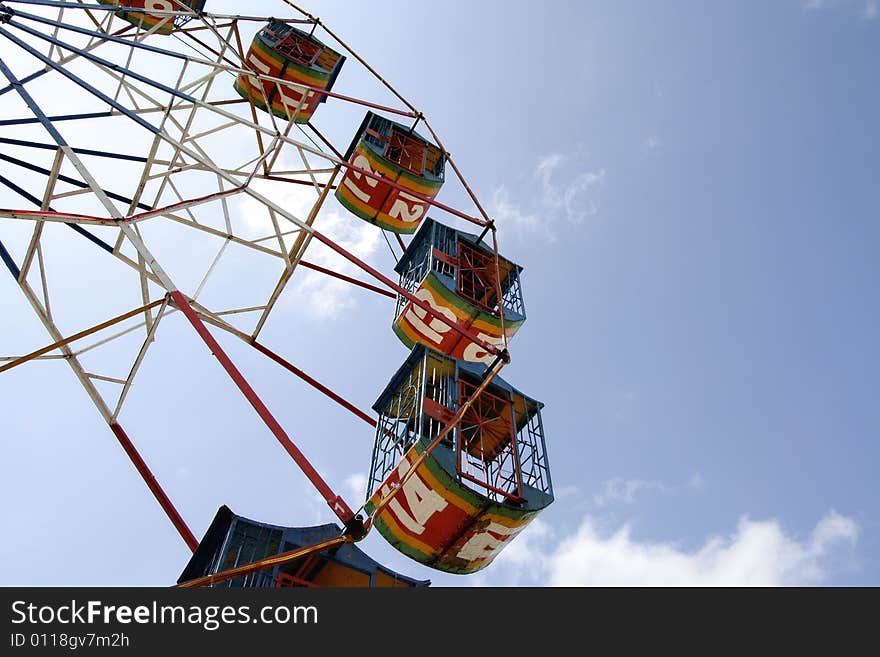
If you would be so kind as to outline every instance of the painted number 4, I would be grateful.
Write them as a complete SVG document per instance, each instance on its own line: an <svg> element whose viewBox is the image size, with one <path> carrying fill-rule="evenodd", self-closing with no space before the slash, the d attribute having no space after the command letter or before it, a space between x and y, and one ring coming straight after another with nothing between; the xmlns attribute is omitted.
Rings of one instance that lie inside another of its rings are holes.
<svg viewBox="0 0 880 657"><path fill-rule="evenodd" d="M409 511L406 510L397 498L390 500L388 507L402 525L413 534L420 535L424 533L427 522L436 513L442 511L448 506L448 502L435 491L428 487L418 475L414 474L403 487L403 492ZM396 469L401 480L411 467L411 463L405 455ZM391 493L391 487L386 483L381 490L383 498Z"/></svg>

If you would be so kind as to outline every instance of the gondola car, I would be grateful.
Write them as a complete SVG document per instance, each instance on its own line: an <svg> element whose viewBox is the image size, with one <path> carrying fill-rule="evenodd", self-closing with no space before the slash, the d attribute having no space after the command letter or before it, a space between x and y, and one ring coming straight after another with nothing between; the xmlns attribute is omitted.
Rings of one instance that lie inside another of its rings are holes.
<svg viewBox="0 0 880 657"><path fill-rule="evenodd" d="M131 8L134 12L121 9L117 12L118 16L146 31L152 31L157 34L170 34L189 19L183 15L166 14L154 12L185 12L191 10L196 13L203 11L206 0L97 0L100 4Z"/></svg>
<svg viewBox="0 0 880 657"><path fill-rule="evenodd" d="M254 75L241 73L234 83L235 90L243 97L264 111L270 111L280 118L298 123L306 123L311 119L319 104L326 101L327 96L321 90L331 91L346 58L324 44L313 35L282 21L272 20L255 35L246 57L246 66L255 73L279 79L292 84L258 78Z"/></svg>
<svg viewBox="0 0 880 657"><path fill-rule="evenodd" d="M528 397L497 376L463 415L459 425L447 434L418 466L414 464L450 422L464 403L474 395L488 369L483 365L458 361L417 344L372 408L379 414L368 486L367 511L372 515L386 497L395 494L375 518L374 525L393 547L419 562L442 571L464 574L484 569L518 533L554 500L541 416L542 403ZM399 483L415 467L415 471L401 488Z"/></svg>
<svg viewBox="0 0 880 657"><path fill-rule="evenodd" d="M402 234L414 233L443 184L446 158L440 148L409 128L369 111L344 157L350 164L335 194L338 201L354 215L386 230Z"/></svg>
<svg viewBox="0 0 880 657"><path fill-rule="evenodd" d="M197 549L178 580L179 584L242 566L285 552L317 544L340 535L340 528L333 524L309 527L286 527L262 523L234 514L226 505L219 510ZM429 581L416 580L397 573L381 565L369 557L354 544L349 543L330 550L315 553L270 569L258 571L220 582L214 586L255 588L290 587L417 587L430 585Z"/></svg>

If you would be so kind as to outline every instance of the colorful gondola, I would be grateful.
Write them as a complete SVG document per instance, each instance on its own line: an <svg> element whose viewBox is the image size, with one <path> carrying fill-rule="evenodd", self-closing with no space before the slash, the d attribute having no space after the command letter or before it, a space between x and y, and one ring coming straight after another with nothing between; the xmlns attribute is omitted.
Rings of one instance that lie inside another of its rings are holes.
<svg viewBox="0 0 880 657"><path fill-rule="evenodd" d="M158 12L186 12L191 11L199 14L204 8L206 0L98 0L99 4L131 8L134 12L121 9L116 14L121 18L146 31L151 31L157 34L170 34L187 20L186 16Z"/></svg>
<svg viewBox="0 0 880 657"><path fill-rule="evenodd" d="M321 90L330 91L333 86L345 60L344 56L324 44L314 36L282 21L273 20L254 37L246 58L246 66L255 73L279 79L291 84L259 78L253 75L242 74L237 77L234 87L239 94L264 111L270 111L280 118L298 123L308 123L319 104L325 101L327 97Z"/></svg>
<svg viewBox="0 0 880 657"><path fill-rule="evenodd" d="M396 267L400 280L400 286L453 322L465 327L483 341L503 348L505 333L508 340L514 336L526 319L520 281L521 267L500 255L496 263L494 252L479 240L478 236L451 228L429 218L422 224ZM459 360L490 363L494 357L482 347L451 329L449 324L400 295L397 304L393 329L398 338L410 349L418 342ZM504 318L502 331L502 309Z"/></svg>
<svg viewBox="0 0 880 657"><path fill-rule="evenodd" d="M497 376L465 413L460 423L430 453L375 519L375 527L395 548L419 562L439 570L462 574L471 573L486 567L509 542L554 499L541 418L541 404L518 391ZM374 513L383 498L390 495L460 408L474 394L487 370L483 365L461 362L417 344L373 407L379 417L369 481L367 512Z"/></svg>
<svg viewBox="0 0 880 657"><path fill-rule="evenodd" d="M353 166L348 167L335 195L341 204L356 216L389 231L404 234L414 233L426 215L431 201L435 198L443 184L446 158L442 150L410 128L369 111L344 158ZM364 171L391 182L366 175Z"/></svg>
<svg viewBox="0 0 880 657"><path fill-rule="evenodd" d="M340 528L333 524L310 527L286 527L257 522L234 514L226 505L219 509L204 537L178 580L179 584L216 574L286 552L318 544L340 535ZM214 586L259 588L288 587L387 587L404 588L426 586L431 582L412 579L383 566L369 557L354 544L345 544L336 548L315 553L270 569L257 571L221 582Z"/></svg>

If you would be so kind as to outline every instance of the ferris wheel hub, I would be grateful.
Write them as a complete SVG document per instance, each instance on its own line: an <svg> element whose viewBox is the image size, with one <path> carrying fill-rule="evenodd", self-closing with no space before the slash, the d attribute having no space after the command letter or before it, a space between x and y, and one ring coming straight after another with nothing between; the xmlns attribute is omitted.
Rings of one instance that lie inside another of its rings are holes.
<svg viewBox="0 0 880 657"><path fill-rule="evenodd" d="M358 514L345 523L343 535L349 537L356 542L361 540L366 537L368 530L364 522L364 518L362 515Z"/></svg>

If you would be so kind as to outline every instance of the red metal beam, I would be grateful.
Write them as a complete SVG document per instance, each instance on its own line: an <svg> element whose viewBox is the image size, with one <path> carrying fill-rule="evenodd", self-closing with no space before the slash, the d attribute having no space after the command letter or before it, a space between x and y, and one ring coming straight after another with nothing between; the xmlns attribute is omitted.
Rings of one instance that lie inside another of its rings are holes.
<svg viewBox="0 0 880 657"><path fill-rule="evenodd" d="M393 299L396 299L397 295L393 293L378 287L323 267L300 259L299 265L350 283L357 286L364 288Z"/></svg>
<svg viewBox="0 0 880 657"><path fill-rule="evenodd" d="M377 425L377 421L331 390L282 357L256 341L251 342L253 347L327 396L375 428Z"/></svg>
<svg viewBox="0 0 880 657"><path fill-rule="evenodd" d="M354 514L341 496L335 494L326 482L290 438L209 331L180 291L176 290L169 293L175 305L180 309L230 377L279 442L319 492L330 507L343 523L347 523L354 518Z"/></svg>
<svg viewBox="0 0 880 657"><path fill-rule="evenodd" d="M336 156L340 160L345 160L344 154L339 151L313 124L309 123L306 124L319 138Z"/></svg>
<svg viewBox="0 0 880 657"><path fill-rule="evenodd" d="M356 104L410 118L417 118L419 115L415 112L398 109L349 96L344 95L328 91L322 88L297 82L294 85L298 87L303 87L312 91L318 94L338 99Z"/></svg>
<svg viewBox="0 0 880 657"><path fill-rule="evenodd" d="M192 199L177 202L167 206L131 215L123 218L103 217L98 216L46 210L31 211L2 208L5 210L25 217L34 216L38 219L44 216L58 216L63 222L65 218L76 222L77 220L97 223L105 225L117 225L141 220L169 213L177 209L220 199L237 194L243 191L246 186L241 186L213 193Z"/></svg>
<svg viewBox="0 0 880 657"><path fill-rule="evenodd" d="M290 575L286 573L280 573L276 581L276 587L283 588L286 586L295 584L301 586L311 588L319 588L318 585L298 577Z"/></svg>
<svg viewBox="0 0 880 657"><path fill-rule="evenodd" d="M302 180L279 176L267 175L259 175L258 178L274 181L295 184L306 186L324 188L326 184L312 181ZM335 189L336 185L331 185L331 189Z"/></svg>
<svg viewBox="0 0 880 657"><path fill-rule="evenodd" d="M117 423L111 423L110 427L120 444L167 515L189 548L194 552L200 543L195 537L166 494L139 453L121 426Z"/></svg>

